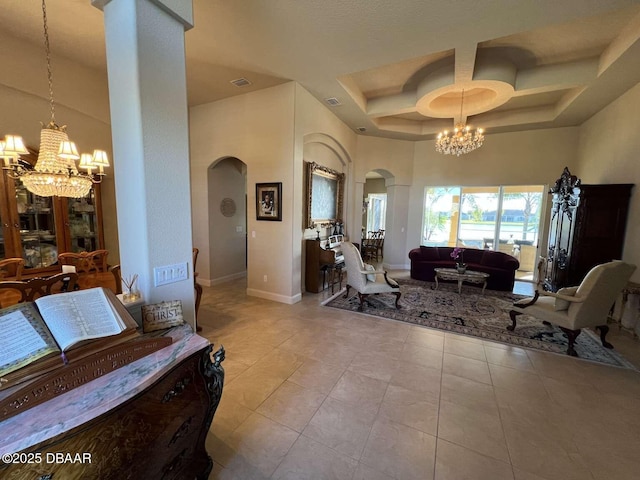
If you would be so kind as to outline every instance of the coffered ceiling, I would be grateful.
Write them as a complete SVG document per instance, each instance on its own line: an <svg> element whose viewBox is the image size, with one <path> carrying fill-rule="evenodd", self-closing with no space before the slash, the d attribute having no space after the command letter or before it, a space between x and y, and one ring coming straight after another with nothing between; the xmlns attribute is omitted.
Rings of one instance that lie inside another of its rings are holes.
<svg viewBox="0 0 640 480"><path fill-rule="evenodd" d="M460 120L485 129L487 133L578 125L640 81L640 3L636 0L322 0L193 0L195 27L186 33L188 100L193 106L295 80L322 102L334 98L331 110L350 127L363 134L413 140L428 139ZM85 0L47 0L53 54L63 56L106 73L106 67L102 13ZM40 0L2 0L0 31L31 43L42 44ZM230 81L245 77L251 84L239 88Z"/></svg>

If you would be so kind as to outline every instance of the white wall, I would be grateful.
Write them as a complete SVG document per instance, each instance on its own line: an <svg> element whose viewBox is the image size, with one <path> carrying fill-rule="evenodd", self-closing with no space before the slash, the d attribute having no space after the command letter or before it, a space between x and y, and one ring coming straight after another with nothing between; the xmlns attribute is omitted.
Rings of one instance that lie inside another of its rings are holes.
<svg viewBox="0 0 640 480"><path fill-rule="evenodd" d="M636 247L640 236L640 203L638 199L640 184L640 137L638 130L640 123L640 83L635 86L583 124L580 129L578 155L579 168L574 173L586 184L615 183L632 183L636 185L632 190L632 194L626 232L626 238L622 259L630 263L640 266L640 250ZM636 270L631 280L640 283L640 271Z"/></svg>
<svg viewBox="0 0 640 480"><path fill-rule="evenodd" d="M409 233L407 238L406 253L420 244L424 195L424 188L428 186L441 186L458 185L473 186L506 185L552 185L567 165L571 171L576 168L577 160L578 127L568 127L555 129L535 130L520 132L493 134L487 133L483 147L460 157L439 154L435 150L434 141L417 142L414 163L414 182L411 189L411 198L409 204ZM540 239L547 238L543 232ZM542 226L547 226L545 219ZM408 267L408 257L405 261Z"/></svg>
<svg viewBox="0 0 640 480"><path fill-rule="evenodd" d="M387 190L387 209L384 254L384 264L386 268L402 268L407 254L406 250L408 226L408 207L410 187L413 182L413 165L415 142L388 139L361 135L358 139L358 146L355 168L356 172L355 180L359 185L359 197L354 205L357 221L357 227L360 232L362 224L362 217L361 212L364 186L366 173L373 170L380 172L385 176L385 183Z"/></svg>
<svg viewBox="0 0 640 480"><path fill-rule="evenodd" d="M218 274L210 269L212 261L205 246L210 245L209 222L208 202L207 169L215 162L224 157L234 157L247 164L248 240L248 260L247 285L249 294L287 303L292 303L296 301L293 277L294 263L290 252L296 252L292 242L293 226L299 227L299 206L294 204L294 189L299 180L294 178L293 158L294 84L289 83L267 89L191 108L190 113L190 133L193 233L194 245L203 246L198 263L199 275L198 279L204 283L215 281ZM255 209L255 184L265 182L283 182L282 221L257 221ZM225 252L213 252L212 255L225 255Z"/></svg>

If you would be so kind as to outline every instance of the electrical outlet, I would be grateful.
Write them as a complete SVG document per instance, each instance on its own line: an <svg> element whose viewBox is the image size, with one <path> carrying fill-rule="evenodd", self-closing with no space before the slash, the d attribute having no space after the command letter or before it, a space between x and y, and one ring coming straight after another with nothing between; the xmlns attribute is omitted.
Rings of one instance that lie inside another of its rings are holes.
<svg viewBox="0 0 640 480"><path fill-rule="evenodd" d="M187 262L160 267L154 267L154 283L156 287L185 280L188 278L188 265Z"/></svg>
<svg viewBox="0 0 640 480"><path fill-rule="evenodd" d="M263 277L263 281L266 282L267 282L267 275L264 275Z"/></svg>

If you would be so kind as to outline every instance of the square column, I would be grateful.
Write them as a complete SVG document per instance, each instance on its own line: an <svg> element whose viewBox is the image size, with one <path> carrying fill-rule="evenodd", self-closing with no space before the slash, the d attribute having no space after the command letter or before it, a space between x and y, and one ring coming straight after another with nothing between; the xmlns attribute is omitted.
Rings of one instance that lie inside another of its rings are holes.
<svg viewBox="0 0 640 480"><path fill-rule="evenodd" d="M189 159L188 112L186 90L184 30L192 26L192 6L190 0L94 0L93 5L104 10L106 45L120 252L122 276L139 275L139 287L147 304L181 299L185 320L195 323ZM176 270L186 270L186 278L163 285L157 285L154 268L176 265Z"/></svg>

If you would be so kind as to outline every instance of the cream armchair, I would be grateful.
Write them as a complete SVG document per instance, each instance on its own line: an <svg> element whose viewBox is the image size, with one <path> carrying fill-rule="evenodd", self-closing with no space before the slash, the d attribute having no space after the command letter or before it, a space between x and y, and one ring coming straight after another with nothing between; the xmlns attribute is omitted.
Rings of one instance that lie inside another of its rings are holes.
<svg viewBox="0 0 640 480"><path fill-rule="evenodd" d="M557 326L567 335L569 342L567 353L572 356L577 356L574 346L577 337L585 327L594 327L599 330L602 343L606 348L614 348L605 339L609 329L606 324L608 314L616 299L630 278L636 267L621 261L614 261L593 267L587 274L579 286L560 289L557 293L536 291L534 298L517 301L510 312L512 324L506 328L512 332L516 326L516 316L525 313Z"/></svg>
<svg viewBox="0 0 640 480"><path fill-rule="evenodd" d="M399 284L392 279L388 277L386 272L381 270L368 270L363 262L359 250L350 242L342 242L341 246L347 273L346 291L345 298L348 297L350 288L354 288L358 293L360 302L359 311L363 311L364 302L367 296L371 294L392 293L396 296L395 307L399 309L399 302L401 295Z"/></svg>

